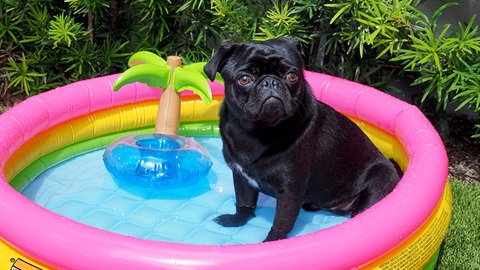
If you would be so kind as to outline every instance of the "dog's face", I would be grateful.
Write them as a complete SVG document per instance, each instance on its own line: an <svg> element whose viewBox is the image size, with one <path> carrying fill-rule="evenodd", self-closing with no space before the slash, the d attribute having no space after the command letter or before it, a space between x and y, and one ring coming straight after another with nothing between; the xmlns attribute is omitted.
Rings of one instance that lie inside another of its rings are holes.
<svg viewBox="0 0 480 270"><path fill-rule="evenodd" d="M300 45L298 41L293 39L279 38L258 43L242 43L221 47L204 67L205 72L212 81L215 77L216 72L220 73L225 82L225 101L230 112L249 126L255 128L275 125L293 115L299 106L303 97L306 86L303 75L303 63L300 52Z"/></svg>

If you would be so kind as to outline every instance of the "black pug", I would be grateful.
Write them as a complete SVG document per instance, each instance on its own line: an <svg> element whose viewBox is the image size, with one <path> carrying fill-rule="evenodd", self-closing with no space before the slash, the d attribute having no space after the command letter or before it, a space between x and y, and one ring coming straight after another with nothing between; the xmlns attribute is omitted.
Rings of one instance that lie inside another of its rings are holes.
<svg viewBox="0 0 480 270"><path fill-rule="evenodd" d="M218 216L215 221L224 226L243 226L254 214L259 192L275 197L277 201L274 222L265 241L283 239L292 230L301 208L310 211L325 209L335 213L357 215L379 201L394 189L400 178L398 168L379 151L358 126L329 106L316 99L303 75L304 68L299 42L293 39L279 38L257 43L251 42L235 44L221 47L203 68L209 79L214 80L216 73L220 73L225 82L225 98L220 110L220 131L223 142L223 154L227 164L232 168L236 200L236 213Z"/></svg>

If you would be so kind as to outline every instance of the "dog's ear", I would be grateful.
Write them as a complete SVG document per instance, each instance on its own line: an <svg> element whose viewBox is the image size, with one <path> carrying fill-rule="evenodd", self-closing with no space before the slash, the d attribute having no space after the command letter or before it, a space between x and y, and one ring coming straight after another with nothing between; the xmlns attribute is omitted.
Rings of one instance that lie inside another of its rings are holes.
<svg viewBox="0 0 480 270"><path fill-rule="evenodd" d="M216 52L205 65L204 67L204 71L205 73L211 81L215 80L216 73L220 71L222 66L223 66L224 60L231 54L234 49L234 45L226 45L221 47L216 51Z"/></svg>

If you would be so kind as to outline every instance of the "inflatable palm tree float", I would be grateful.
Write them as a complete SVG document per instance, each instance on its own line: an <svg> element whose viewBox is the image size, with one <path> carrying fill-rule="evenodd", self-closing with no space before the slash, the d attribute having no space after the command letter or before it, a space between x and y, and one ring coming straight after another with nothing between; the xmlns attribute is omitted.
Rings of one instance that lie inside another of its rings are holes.
<svg viewBox="0 0 480 270"><path fill-rule="evenodd" d="M206 76L203 72L204 63L198 63L182 66L181 58L176 56L169 56L166 61L157 55L146 51L141 51L133 55L128 62L130 68L120 75L112 86L116 92L124 85L136 82L144 83L151 87L164 89L160 99L154 133L144 133L125 136L113 142L106 150L104 156L105 166L115 179L132 184L145 187L164 188L180 187L194 183L206 176L212 165L211 160L206 150L197 142L190 138L178 136L178 130L180 114L181 91L188 89L200 96L208 106L212 99L210 87L206 80Z"/></svg>

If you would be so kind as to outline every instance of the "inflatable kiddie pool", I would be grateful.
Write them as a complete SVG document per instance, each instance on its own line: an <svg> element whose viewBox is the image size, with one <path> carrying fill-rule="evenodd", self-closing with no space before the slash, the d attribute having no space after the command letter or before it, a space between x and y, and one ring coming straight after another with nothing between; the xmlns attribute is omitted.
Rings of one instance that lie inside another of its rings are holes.
<svg viewBox="0 0 480 270"><path fill-rule="evenodd" d="M0 116L0 269L28 267L35 268L103 269L200 268L231 269L320 269L385 268L416 269L426 267L434 268L440 245L446 233L451 213L451 195L447 180L447 157L442 141L429 122L417 108L366 86L327 75L306 71L305 75L318 99L326 102L358 123L385 155L396 160L405 172L403 177L393 192L365 212L345 222L327 229L275 242L237 245L201 245L145 240L106 231L77 222L41 207L17 192L36 175L56 163L94 148L104 147L127 131L153 125L159 91L135 82L116 93L112 91L112 85L118 75L107 76L71 84L28 99ZM192 95L184 95L182 103L182 120L188 133L218 134L217 121L218 108L223 96L223 85L212 83L213 105L206 107ZM93 138L101 138L91 143L82 143Z"/></svg>

